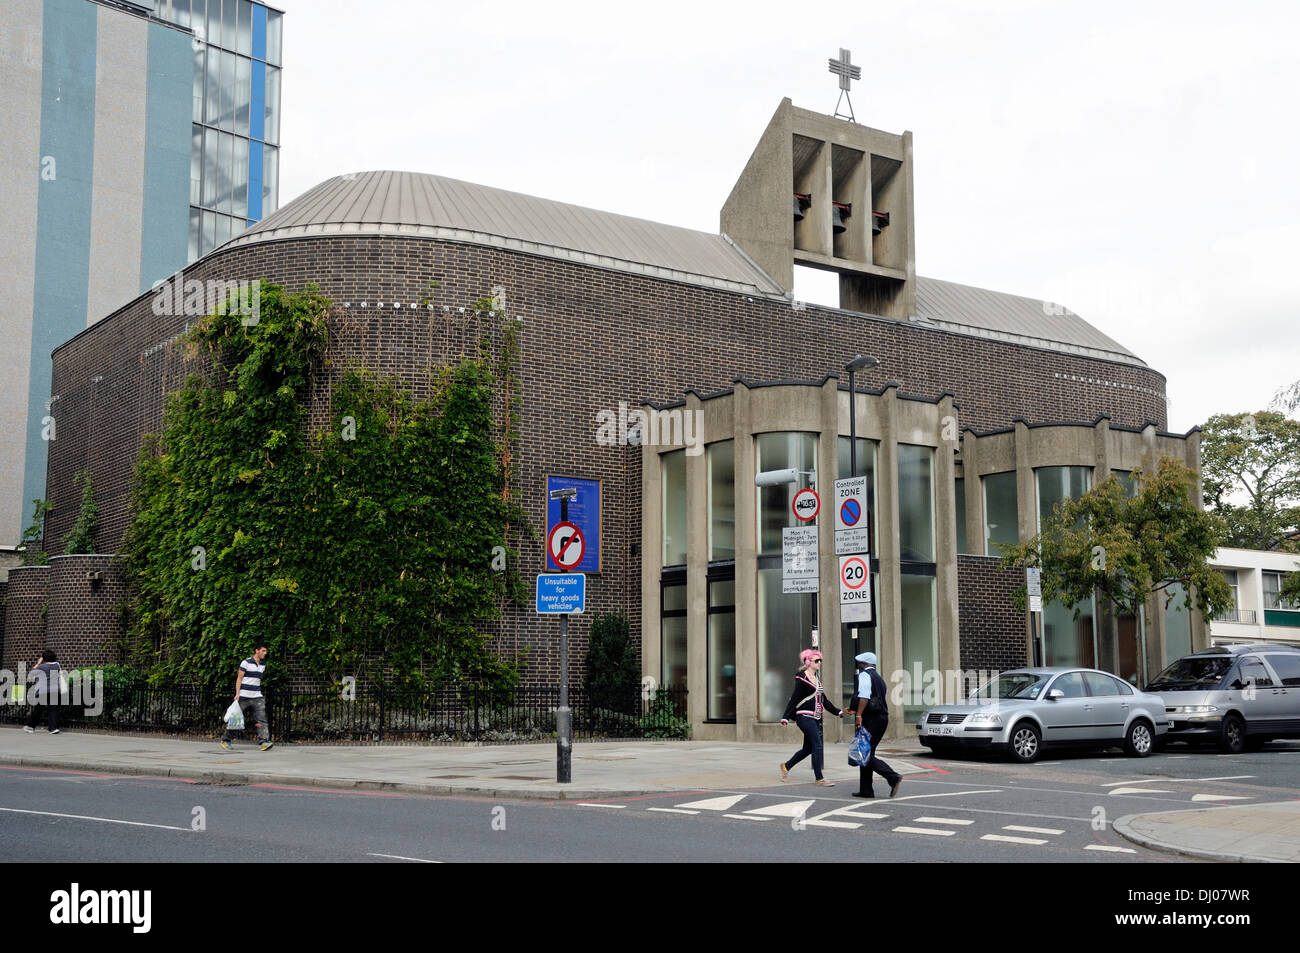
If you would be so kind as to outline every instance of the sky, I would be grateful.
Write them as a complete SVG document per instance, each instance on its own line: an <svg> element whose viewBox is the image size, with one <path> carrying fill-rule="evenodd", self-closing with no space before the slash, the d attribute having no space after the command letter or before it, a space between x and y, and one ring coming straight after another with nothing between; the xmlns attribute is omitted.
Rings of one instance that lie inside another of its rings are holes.
<svg viewBox="0 0 1300 953"><path fill-rule="evenodd" d="M851 2L552 3L277 0L285 15L280 205L335 174L375 169L424 172L715 233L720 208L781 99L830 115L840 90L826 63L846 47L863 73L850 95L857 120L867 126L914 135L917 274L1063 303L1168 377L1169 429L1182 433L1216 413L1257 411L1300 375L1300 123L1295 120L1300 79L1300 5L1282 3L1128 2L1052 3L1027 0ZM796 297L835 305L834 288L825 281L798 281Z"/></svg>

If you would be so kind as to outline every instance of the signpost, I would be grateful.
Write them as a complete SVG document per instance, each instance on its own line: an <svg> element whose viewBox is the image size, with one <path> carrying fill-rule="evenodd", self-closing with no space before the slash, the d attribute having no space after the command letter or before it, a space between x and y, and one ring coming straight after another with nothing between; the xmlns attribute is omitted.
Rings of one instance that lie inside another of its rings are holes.
<svg viewBox="0 0 1300 953"><path fill-rule="evenodd" d="M869 556L865 554L856 555L839 556L841 623L872 621L872 590L870 576Z"/></svg>
<svg viewBox="0 0 1300 953"><path fill-rule="evenodd" d="M1034 662L1036 666L1042 664L1042 648L1038 624L1038 616L1042 611L1041 576L1041 569L1037 567L1026 567L1026 586L1031 625L1031 634Z"/></svg>
<svg viewBox="0 0 1300 953"><path fill-rule="evenodd" d="M537 590L537 610L539 614L560 614L560 696L556 716L557 738L557 783L571 783L572 745L573 741L572 714L568 700L568 615L585 609L585 576L580 572L538 575ZM569 503L580 493L577 487L561 486L548 491L549 500L559 502L559 520L548 530L546 563L561 569L578 570L587 552L583 530L569 520ZM599 505L597 496L594 524L599 527Z"/></svg>

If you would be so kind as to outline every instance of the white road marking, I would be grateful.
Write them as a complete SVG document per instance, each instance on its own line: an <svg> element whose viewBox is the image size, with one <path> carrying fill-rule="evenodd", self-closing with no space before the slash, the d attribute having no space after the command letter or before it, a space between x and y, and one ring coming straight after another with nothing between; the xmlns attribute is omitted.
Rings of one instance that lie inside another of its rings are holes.
<svg viewBox="0 0 1300 953"><path fill-rule="evenodd" d="M740 794L740 795L720 797L678 804L678 807L723 811L729 810L748 795Z"/></svg>
<svg viewBox="0 0 1300 953"><path fill-rule="evenodd" d="M441 864L441 861L432 860L380 853L368 853L368 856L382 857L420 863Z"/></svg>
<svg viewBox="0 0 1300 953"><path fill-rule="evenodd" d="M1171 755L1167 757L1171 760L1176 759L1189 759L1193 756L1189 755Z"/></svg>
<svg viewBox="0 0 1300 953"><path fill-rule="evenodd" d="M987 790L973 790L947 793L925 794L914 795L892 798L891 801L901 801L924 798L947 797L960 796L972 794L1002 793L1001 789L989 789Z"/></svg>
<svg viewBox="0 0 1300 953"><path fill-rule="evenodd" d="M576 802L578 806L588 806L615 809L624 809L628 805L618 804L613 804L594 802Z"/></svg>
<svg viewBox="0 0 1300 953"><path fill-rule="evenodd" d="M1141 794L1143 795L1150 794L1175 793L1166 789L1152 789L1128 787L1122 787L1106 792L1110 795Z"/></svg>
<svg viewBox="0 0 1300 953"><path fill-rule="evenodd" d="M1054 829L1012 825L1004 825L1003 830L1022 832L1025 833L1034 833L1056 835L1061 835L1065 831L1058 829Z"/></svg>
<svg viewBox="0 0 1300 953"><path fill-rule="evenodd" d="M132 826L172 830L186 832L191 832L191 828L132 821L99 817L9 808L0 808L4 812L85 820Z"/></svg>
<svg viewBox="0 0 1300 953"><path fill-rule="evenodd" d="M731 814L729 813L722 816L729 818L756 821L764 821L771 820L771 817L748 815Z"/></svg>
<svg viewBox="0 0 1300 953"><path fill-rule="evenodd" d="M981 836L981 840L1015 843L1031 845L1040 845L1048 843L1048 841L1041 839L1028 838L991 834Z"/></svg>
<svg viewBox="0 0 1300 953"><path fill-rule="evenodd" d="M916 828L908 826L893 827L893 831L898 832L942 836L951 836L957 832L948 830L920 828Z"/></svg>
<svg viewBox="0 0 1300 953"><path fill-rule="evenodd" d="M1228 776L1204 778L1186 779L1192 781L1220 781L1227 780L1250 779L1256 778L1254 776L1247 775L1243 776Z"/></svg>
<svg viewBox="0 0 1300 953"><path fill-rule="evenodd" d="M917 817L913 819L915 823L931 823L961 825L971 825L975 821L967 819L942 818L932 817Z"/></svg>
<svg viewBox="0 0 1300 953"><path fill-rule="evenodd" d="M1100 785L1103 787L1114 787L1129 786L1138 784L1155 783L1162 783L1179 779L1165 777L1138 780L1132 780L1108 783Z"/></svg>
<svg viewBox="0 0 1300 953"><path fill-rule="evenodd" d="M777 817L796 817L805 815L807 811L815 802L814 800L801 800L803 801L786 802L747 811L745 813L755 815L763 815Z"/></svg>
<svg viewBox="0 0 1300 953"><path fill-rule="evenodd" d="M667 808L649 807L648 811L680 814L689 815L696 815L700 813L699 811L674 808Z"/></svg>
<svg viewBox="0 0 1300 953"><path fill-rule="evenodd" d="M863 824L846 822L819 820L804 820L803 826L811 826L826 827L844 829L857 829L863 826Z"/></svg>
<svg viewBox="0 0 1300 953"><path fill-rule="evenodd" d="M1192 797L1192 801L1216 801L1239 800L1247 800L1252 798L1240 796L1197 794Z"/></svg>
<svg viewBox="0 0 1300 953"><path fill-rule="evenodd" d="M1108 852L1126 853L1135 854L1136 850L1120 847L1101 845L1088 845L1083 848L1089 850Z"/></svg>
<svg viewBox="0 0 1300 953"><path fill-rule="evenodd" d="M852 804L845 807L835 809L805 820L805 825L838 827L859 827L859 824L851 824L839 821L825 820L832 817L841 817L866 820L871 819L885 819L889 815L877 813L856 813L855 809L860 805Z"/></svg>

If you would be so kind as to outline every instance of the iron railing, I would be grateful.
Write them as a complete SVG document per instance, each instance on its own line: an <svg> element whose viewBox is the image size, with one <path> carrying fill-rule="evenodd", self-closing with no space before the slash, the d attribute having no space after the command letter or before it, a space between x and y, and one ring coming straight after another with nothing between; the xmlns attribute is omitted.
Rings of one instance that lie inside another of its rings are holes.
<svg viewBox="0 0 1300 953"><path fill-rule="evenodd" d="M275 740L312 742L515 743L554 739L559 688L523 688L500 690L468 685L420 693L382 688L337 692L268 693L268 720ZM222 732L222 715L232 700L229 694L191 687L158 688L113 686L104 693L101 712L90 712L81 704L60 705L60 725L77 728L146 731L171 734L213 736ZM600 692L593 698L581 687L569 689L575 739L689 738L685 688L669 687L645 691L639 687L624 693ZM0 723L16 723L25 719L29 709L23 704L0 704Z"/></svg>

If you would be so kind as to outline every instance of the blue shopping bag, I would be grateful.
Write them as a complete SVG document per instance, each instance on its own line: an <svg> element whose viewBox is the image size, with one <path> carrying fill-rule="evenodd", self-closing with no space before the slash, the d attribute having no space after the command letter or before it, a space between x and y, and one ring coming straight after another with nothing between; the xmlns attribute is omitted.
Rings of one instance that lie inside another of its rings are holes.
<svg viewBox="0 0 1300 953"><path fill-rule="evenodd" d="M871 745L869 735L865 727L858 727L849 748L848 757L849 766L862 767L871 761Z"/></svg>

